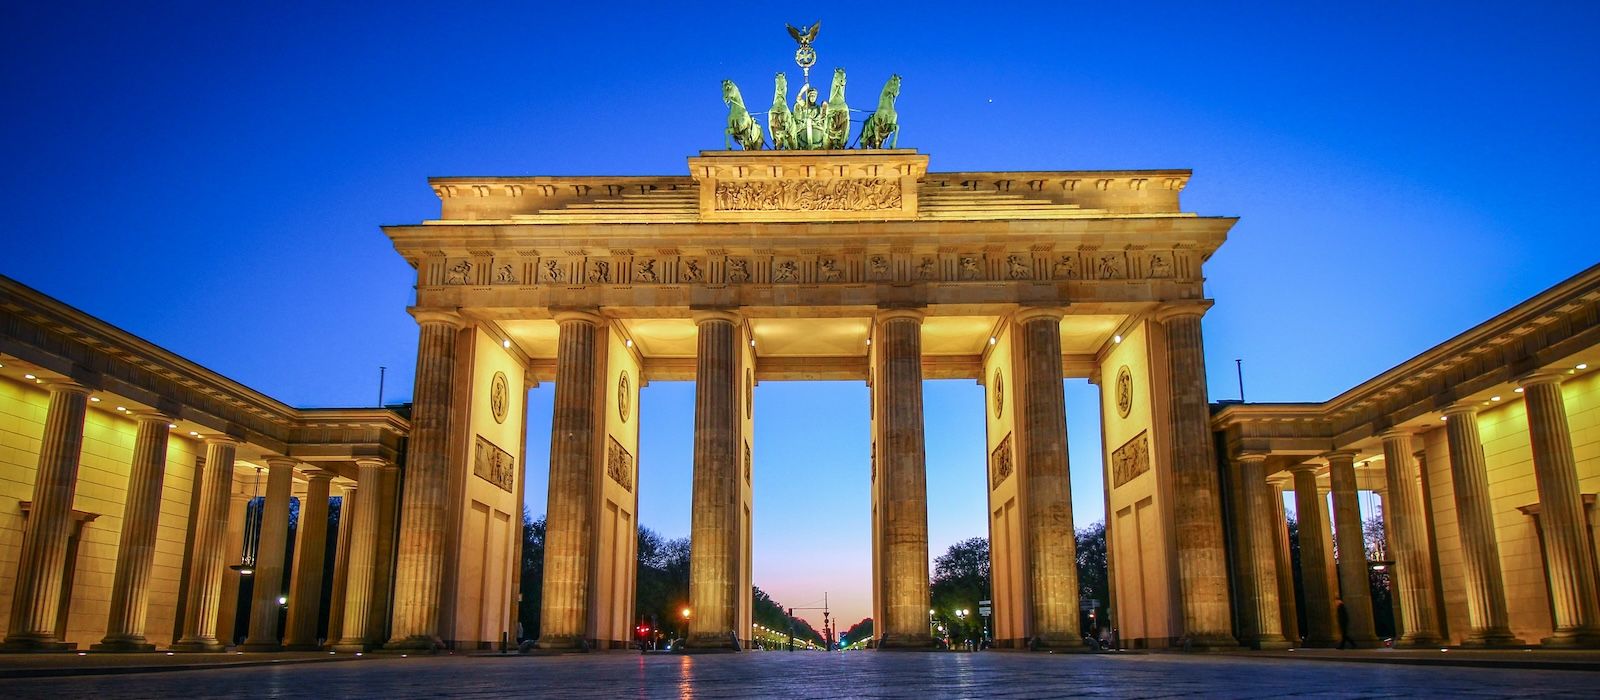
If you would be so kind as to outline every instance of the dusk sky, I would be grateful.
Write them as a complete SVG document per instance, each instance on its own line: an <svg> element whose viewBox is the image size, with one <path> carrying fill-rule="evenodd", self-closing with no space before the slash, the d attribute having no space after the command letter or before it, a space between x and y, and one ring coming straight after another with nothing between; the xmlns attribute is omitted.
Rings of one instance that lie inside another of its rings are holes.
<svg viewBox="0 0 1600 700"><path fill-rule="evenodd" d="M437 175L686 174L685 157L723 145L720 80L732 77L748 95L769 95L774 71L798 73L784 25L820 19L802 6L745 3L691 11L681 4L260 4L188 2L149 10L140 3L12 3L0 11L1 187L10 203L0 227L0 272L273 396L298 406L372 405L379 367L389 366L388 401L409 398L418 331L408 314L414 274L377 227L436 217L439 206L425 179ZM1600 153L1599 3L1280 4L1263 11L1149 2L1130 5L1047 3L906 3L821 15L817 71L849 70L851 105L868 110L891 72L903 76L899 144L930 155L930 170L1194 169L1182 201L1187 211L1242 218L1205 270L1214 307L1204 320L1211 398L1238 398L1233 359L1242 358L1250 401L1323 401L1595 263L1588 176ZM844 626L870 613L867 389L860 382L766 383L756 389L755 582L787 605L803 606L828 594ZM973 381L926 382L931 554L967 537L984 536L982 391ZM641 522L671 538L689 534L693 384L656 382L641 393ZM1067 382L1075 518L1081 526L1103 518L1095 387ZM552 384L530 395L528 507L544 513Z"/></svg>

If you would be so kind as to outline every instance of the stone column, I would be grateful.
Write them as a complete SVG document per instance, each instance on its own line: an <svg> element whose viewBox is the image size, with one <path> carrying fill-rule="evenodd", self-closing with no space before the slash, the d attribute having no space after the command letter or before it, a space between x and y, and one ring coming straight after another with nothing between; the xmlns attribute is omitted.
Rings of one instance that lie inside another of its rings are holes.
<svg viewBox="0 0 1600 700"><path fill-rule="evenodd" d="M438 623L447 528L450 438L457 337L463 319L451 312L413 310L420 329L404 493L401 508L402 529L399 538L399 555L396 565L391 638L386 648L430 650L441 646ZM376 506L377 482L369 489L364 477L362 487L372 505ZM378 507L364 508L372 517L372 531L377 530ZM344 636L349 639L352 631L348 625L351 611L347 609ZM370 537L359 546L371 550L372 544ZM370 552L367 556L368 576L372 565ZM362 591L363 603L371 591Z"/></svg>
<svg viewBox="0 0 1600 700"><path fill-rule="evenodd" d="M192 547L191 565L182 636L170 646L175 651L213 652L222 650L224 646L216 637L222 576L226 567L228 516L238 441L227 437L206 438L207 451L202 478L201 499Z"/></svg>
<svg viewBox="0 0 1600 700"><path fill-rule="evenodd" d="M260 529L249 619L248 636L239 649L243 651L275 651L280 649L279 630L280 605L278 600L283 594L283 578L289 526L289 511L296 461L283 457L265 457L268 467L268 478Z"/></svg>
<svg viewBox="0 0 1600 700"><path fill-rule="evenodd" d="M1271 484L1268 492L1276 572L1280 622L1284 636L1292 646L1299 646L1301 637L1298 620L1298 610L1293 580L1293 563L1289 546L1286 516L1283 497L1285 492L1280 484Z"/></svg>
<svg viewBox="0 0 1600 700"><path fill-rule="evenodd" d="M1205 306L1197 303L1163 307L1156 317L1163 324L1168 374L1168 444L1174 491L1173 525L1176 535L1184 639L1189 648L1228 648L1238 646L1231 632L1232 620L1219 481L1211 432L1201 327Z"/></svg>
<svg viewBox="0 0 1600 700"><path fill-rule="evenodd" d="M1337 572L1341 599L1345 605L1348 620L1346 631L1350 639L1363 649L1380 646L1376 634L1370 587L1370 577L1359 504L1354 462L1355 451L1337 451L1323 455L1329 462L1335 528L1338 544Z"/></svg>
<svg viewBox="0 0 1600 700"><path fill-rule="evenodd" d="M389 607L392 588L399 495L399 468L391 463L385 463L382 472L381 487L376 499L367 499L379 508L378 525L374 548L373 587L370 602L372 609L369 614L368 641L374 647L382 644L386 638L385 621L389 619Z"/></svg>
<svg viewBox="0 0 1600 700"><path fill-rule="evenodd" d="M1282 527L1274 518L1276 512L1270 500L1273 489L1269 488L1265 475L1266 453L1244 453L1237 459L1241 497L1239 506L1244 512L1244 549L1238 554L1245 559L1244 566L1251 568L1250 589L1244 592L1244 601L1253 607L1255 628L1246 630L1241 641L1257 649L1281 649L1291 646L1282 633L1277 564L1277 541L1273 529Z"/></svg>
<svg viewBox="0 0 1600 700"><path fill-rule="evenodd" d="M341 637L333 648L338 651L364 651L370 648L368 633L372 610L370 603L373 587L377 532L379 525L380 510L370 497L363 496L355 511L355 520L351 531ZM357 458L359 493L374 494L380 490L384 460L372 458Z"/></svg>
<svg viewBox="0 0 1600 700"><path fill-rule="evenodd" d="M40 445L32 499L32 508L23 534L4 649L42 650L67 648L60 635L65 631L54 629L59 609L63 603L60 599L69 541L74 529L72 510L83 440L83 430L90 389L73 382L49 382L50 398Z"/></svg>
<svg viewBox="0 0 1600 700"><path fill-rule="evenodd" d="M246 489L241 480L235 479L231 487L228 509L228 523L224 538L224 565L218 603L219 614L216 625L216 638L225 645L233 644L237 639L235 629L242 575L233 565L241 560L249 507L255 493L264 482L258 467L255 474L251 476L250 488Z"/></svg>
<svg viewBox="0 0 1600 700"><path fill-rule="evenodd" d="M1019 454L1025 480L1026 515L1030 588L1031 635L1047 646L1082 648L1079 630L1079 596L1068 456L1060 339L1063 310L1052 308L1023 309L1015 317L1020 356L1018 384L1021 400L1018 417ZM921 411L914 418L921 422Z"/></svg>
<svg viewBox="0 0 1600 700"><path fill-rule="evenodd" d="M292 584L289 596L289 613L284 647L291 650L313 650L318 648L317 635L320 619L320 610L329 508L329 488L333 472L310 468L306 473L308 480L307 492L300 508L301 515Z"/></svg>
<svg viewBox="0 0 1600 700"><path fill-rule="evenodd" d="M556 314L560 329L551 437L550 466L542 592L539 647L545 649L585 649L589 625L589 589L595 539L596 466L598 415L596 403L602 380L597 362L597 331L603 319L590 313L570 311Z"/></svg>
<svg viewBox="0 0 1600 700"><path fill-rule="evenodd" d="M1540 525L1543 535L1545 563L1553 615L1553 635L1541 641L1548 646L1600 646L1600 612L1593 556L1577 475L1576 462L1561 387L1561 374L1537 373L1522 379L1534 470L1540 502Z"/></svg>
<svg viewBox="0 0 1600 700"><path fill-rule="evenodd" d="M879 543L885 620L879 631L879 649L906 648L927 648L933 645L926 612L930 609L926 475L920 336L923 314L916 310L900 309L878 312L874 345L880 428L879 459L881 539Z"/></svg>
<svg viewBox="0 0 1600 700"><path fill-rule="evenodd" d="M1463 646L1517 646L1523 644L1509 630L1507 605L1487 477L1486 462L1480 438L1475 406L1461 402L1445 410L1446 428L1465 576L1471 630L1463 641Z"/></svg>
<svg viewBox="0 0 1600 700"><path fill-rule="evenodd" d="M1406 430L1392 429L1382 433L1388 496L1384 504L1388 516L1386 529L1389 551L1395 562L1393 576L1400 615L1400 634L1395 643L1395 647L1435 647L1442 643L1438 630L1438 611L1434 604L1433 555L1428 545L1417 467L1413 461L1411 434Z"/></svg>
<svg viewBox="0 0 1600 700"><path fill-rule="evenodd" d="M137 430L131 465L105 638L91 648L101 651L146 651L155 649L144 636L150 576L155 554L156 538L167 458L170 417L157 413L141 412L136 414Z"/></svg>
<svg viewBox="0 0 1600 700"><path fill-rule="evenodd" d="M735 585L742 575L734 553L738 535L740 466L739 355L738 315L724 311L697 311L694 316L698 330L694 448L693 504L691 539L690 593L691 611L687 644L699 648L728 648L737 636Z"/></svg>
<svg viewBox="0 0 1600 700"><path fill-rule="evenodd" d="M348 566L350 558L350 547L358 490L355 483L340 483L341 501L339 528L336 544L335 564L328 617L327 641L331 645L341 639L347 586Z"/></svg>
<svg viewBox="0 0 1600 700"><path fill-rule="evenodd" d="M1334 613L1325 546L1325 534L1329 523L1322 517L1321 498L1316 481L1317 464L1299 464L1291 468L1294 478L1302 584L1304 592L1306 613L1305 646L1310 647L1327 647L1336 644Z"/></svg>

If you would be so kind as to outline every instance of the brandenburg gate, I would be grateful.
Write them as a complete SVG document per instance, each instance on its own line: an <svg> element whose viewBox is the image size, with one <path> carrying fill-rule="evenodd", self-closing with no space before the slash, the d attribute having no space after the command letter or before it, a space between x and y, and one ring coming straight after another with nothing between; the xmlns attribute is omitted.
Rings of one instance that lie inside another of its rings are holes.
<svg viewBox="0 0 1600 700"><path fill-rule="evenodd" d="M871 467L860 479L872 492L873 596L879 648L930 648L928 523L922 381L971 378L986 387L987 483L996 638L1002 646L1081 646L1063 378L1086 378L1101 388L1106 493L1124 638L1234 647L1223 530L1202 353L1203 266L1236 220L1185 213L1179 202L1189 171L929 172L929 156L905 149L708 151L688 160L688 175L651 177L442 177L429 180L443 207L438 219L384 229L418 274L413 314L420 326L419 357L399 543L391 646L426 645L441 640L495 640L514 623L526 390L540 382L555 382L540 648L626 646L633 618L639 451L638 392L654 380L695 381L690 647L733 649L751 636L751 567L753 388L760 381L850 380L871 388Z"/></svg>

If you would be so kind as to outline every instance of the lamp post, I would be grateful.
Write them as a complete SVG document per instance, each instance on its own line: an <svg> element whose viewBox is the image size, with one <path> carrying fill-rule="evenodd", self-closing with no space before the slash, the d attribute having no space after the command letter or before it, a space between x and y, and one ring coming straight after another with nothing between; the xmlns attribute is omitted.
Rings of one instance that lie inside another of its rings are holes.
<svg viewBox="0 0 1600 700"><path fill-rule="evenodd" d="M680 635L680 639L686 639L687 632L686 631L688 622L691 616L691 611L689 607L684 607L681 610L682 628L681 626L682 633Z"/></svg>

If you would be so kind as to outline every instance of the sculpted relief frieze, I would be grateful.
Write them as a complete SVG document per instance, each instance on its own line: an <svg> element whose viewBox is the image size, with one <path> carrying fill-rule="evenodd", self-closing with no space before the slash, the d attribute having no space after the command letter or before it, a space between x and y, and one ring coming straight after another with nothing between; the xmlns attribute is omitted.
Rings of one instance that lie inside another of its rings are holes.
<svg viewBox="0 0 1600 700"><path fill-rule="evenodd" d="M1148 471L1150 467L1150 458L1147 432L1141 432L1112 453L1113 488L1121 487L1136 477Z"/></svg>
<svg viewBox="0 0 1600 700"><path fill-rule="evenodd" d="M516 478L515 459L510 453L494 444L481 435L476 435L474 458L474 475L509 493L515 493L515 482Z"/></svg>
<svg viewBox="0 0 1600 700"><path fill-rule="evenodd" d="M1197 280L1198 264L1193 255L1171 250L1085 250L1062 251L846 252L747 254L682 255L642 255L627 251L604 256L590 255L434 258L421 270L422 286L470 286L697 285L814 285L922 282L937 283L1043 283L1065 281L1094 281Z"/></svg>
<svg viewBox="0 0 1600 700"><path fill-rule="evenodd" d="M856 211L899 210L902 205L902 185L899 179L865 178L861 179L770 180L720 181L716 183L713 200L715 211Z"/></svg>

